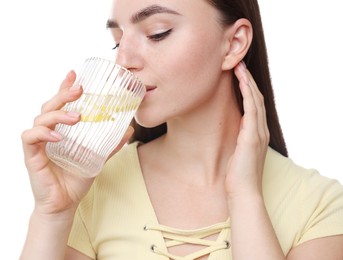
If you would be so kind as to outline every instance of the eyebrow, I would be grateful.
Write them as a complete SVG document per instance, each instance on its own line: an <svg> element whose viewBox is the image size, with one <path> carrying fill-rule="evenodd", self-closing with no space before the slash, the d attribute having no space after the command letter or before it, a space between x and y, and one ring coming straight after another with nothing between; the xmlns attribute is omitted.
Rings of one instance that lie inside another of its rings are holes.
<svg viewBox="0 0 343 260"><path fill-rule="evenodd" d="M156 14L165 13L176 15L180 15L179 13L166 7L165 7L158 5L151 5L139 11L130 18L130 22L134 24L141 22L151 16ZM119 27L118 23L114 20L109 19L106 24L106 28L117 28Z"/></svg>

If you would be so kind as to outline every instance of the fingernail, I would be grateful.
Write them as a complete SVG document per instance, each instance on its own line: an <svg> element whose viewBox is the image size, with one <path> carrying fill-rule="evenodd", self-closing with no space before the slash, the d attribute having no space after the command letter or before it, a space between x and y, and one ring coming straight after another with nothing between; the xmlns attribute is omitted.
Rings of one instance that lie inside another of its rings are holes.
<svg viewBox="0 0 343 260"><path fill-rule="evenodd" d="M70 91L77 91L81 89L81 86L78 84L74 84L70 89Z"/></svg>
<svg viewBox="0 0 343 260"><path fill-rule="evenodd" d="M70 80L71 79L73 75L73 71L71 69L71 72L70 70L66 76L66 79Z"/></svg>
<svg viewBox="0 0 343 260"><path fill-rule="evenodd" d="M76 119L80 118L81 115L79 114L81 113L69 111L67 114L69 117L76 118Z"/></svg>
<svg viewBox="0 0 343 260"><path fill-rule="evenodd" d="M51 131L50 134L54 139L58 140L62 140L63 138L63 136L59 133L55 131Z"/></svg>

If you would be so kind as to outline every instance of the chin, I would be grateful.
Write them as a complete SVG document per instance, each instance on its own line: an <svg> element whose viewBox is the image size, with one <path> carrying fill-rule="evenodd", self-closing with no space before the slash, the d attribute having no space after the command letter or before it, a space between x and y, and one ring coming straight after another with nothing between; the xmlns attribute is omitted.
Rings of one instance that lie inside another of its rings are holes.
<svg viewBox="0 0 343 260"><path fill-rule="evenodd" d="M164 123L166 122L164 121L160 121L156 120L153 116L146 116L140 115L142 114L138 112L134 118L136 123L141 126L145 128L153 128L158 126Z"/></svg>

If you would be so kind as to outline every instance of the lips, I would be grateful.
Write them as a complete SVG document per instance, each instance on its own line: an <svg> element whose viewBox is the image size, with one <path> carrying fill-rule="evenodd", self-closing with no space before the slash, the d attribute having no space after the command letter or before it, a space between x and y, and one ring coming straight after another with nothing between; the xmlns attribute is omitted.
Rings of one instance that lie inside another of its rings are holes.
<svg viewBox="0 0 343 260"><path fill-rule="evenodd" d="M146 86L146 91L149 92L154 90L158 87L154 86Z"/></svg>

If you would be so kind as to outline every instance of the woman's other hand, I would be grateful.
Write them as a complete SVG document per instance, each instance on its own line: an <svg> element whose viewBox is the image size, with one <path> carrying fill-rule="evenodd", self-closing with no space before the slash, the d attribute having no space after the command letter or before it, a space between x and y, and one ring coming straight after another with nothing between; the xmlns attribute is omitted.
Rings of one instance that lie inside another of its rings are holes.
<svg viewBox="0 0 343 260"><path fill-rule="evenodd" d="M266 154L269 142L269 132L267 124L266 113L264 103L264 99L257 86L252 76L243 62L236 66L234 71L239 81L239 85L243 98L243 103L244 113L241 120L240 131L237 140L237 144L234 152L230 159L228 164L226 181L225 185L229 200L237 196L262 195L262 176Z"/></svg>

